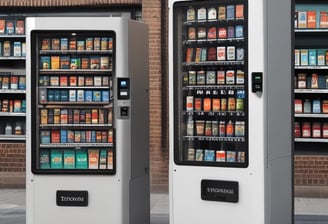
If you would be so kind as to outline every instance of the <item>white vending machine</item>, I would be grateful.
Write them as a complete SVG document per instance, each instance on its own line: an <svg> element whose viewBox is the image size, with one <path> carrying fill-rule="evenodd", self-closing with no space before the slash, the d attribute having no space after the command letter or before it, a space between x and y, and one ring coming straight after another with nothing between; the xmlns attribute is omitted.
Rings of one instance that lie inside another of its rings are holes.
<svg viewBox="0 0 328 224"><path fill-rule="evenodd" d="M109 223L122 224L148 224L150 219L149 184L148 103L149 99L148 88L148 27L143 23L122 18L96 17L91 18L79 17L26 18L27 50L27 133L26 166L27 224Z"/></svg>
<svg viewBox="0 0 328 224"><path fill-rule="evenodd" d="M293 224L292 123L292 24L294 14L291 0L231 0L199 1L169 0L169 15L170 115L170 165L169 172L170 224L195 224L202 223L211 224L224 223L235 224L239 223L264 224Z"/></svg>

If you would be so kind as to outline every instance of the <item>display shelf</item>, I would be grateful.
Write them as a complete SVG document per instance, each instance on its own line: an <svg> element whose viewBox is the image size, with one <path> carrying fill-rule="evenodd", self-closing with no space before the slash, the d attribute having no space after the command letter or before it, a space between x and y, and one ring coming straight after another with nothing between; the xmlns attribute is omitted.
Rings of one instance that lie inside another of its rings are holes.
<svg viewBox="0 0 328 224"><path fill-rule="evenodd" d="M112 127L112 124L94 124L96 123L88 124L64 124L60 123L62 124L40 124L40 128L43 129L43 128L58 127L64 127L62 128L69 127L80 127L78 128L85 127L91 127L95 128L99 129L97 128L103 128L101 127L105 128Z"/></svg>
<svg viewBox="0 0 328 224"><path fill-rule="evenodd" d="M26 140L26 136L24 135L0 135L0 140L2 141L6 140L4 141L24 141Z"/></svg>
<svg viewBox="0 0 328 224"><path fill-rule="evenodd" d="M295 127L295 132L299 131L303 131L303 124L308 137L308 132L312 135L319 137L326 129L326 121L328 114L322 113L313 113L313 111L318 112L325 111L328 91L326 88L326 70L328 70L327 55L328 46L326 40L328 36L328 29L322 13L327 11L328 5L328 0L323 1L297 0L295 3L295 11L299 12L295 17L297 24L294 29L295 37L295 55L300 57L295 59L295 77L297 84L294 90L294 95L297 100L297 106L307 107L306 111L311 113L294 113ZM328 143L328 139L318 138L295 138L295 152L299 150L311 154L321 153L323 148L326 147L325 143ZM300 85L307 88L296 88ZM316 148L315 153L311 148ZM305 143L306 147L303 146Z"/></svg>
<svg viewBox="0 0 328 224"><path fill-rule="evenodd" d="M328 143L328 139L318 138L294 138L294 141L297 142L303 142L318 143Z"/></svg>
<svg viewBox="0 0 328 224"><path fill-rule="evenodd" d="M55 55L59 54L63 55L67 54L71 55L74 54L90 54L95 55L93 54L102 55L110 55L114 52L111 50L40 50L40 55Z"/></svg>
<svg viewBox="0 0 328 224"><path fill-rule="evenodd" d="M228 117L233 116L238 117L242 117L246 116L245 112L243 111L217 111L219 112L213 111L185 111L182 113L186 116L194 116L192 115L199 116L203 116L214 117L219 116Z"/></svg>
<svg viewBox="0 0 328 224"><path fill-rule="evenodd" d="M328 89L296 89L295 88L294 93L298 93L302 94L304 93L313 94L311 93L316 94L326 94L328 93Z"/></svg>
<svg viewBox="0 0 328 224"><path fill-rule="evenodd" d="M25 117L26 115L26 113L16 112L0 112L0 117Z"/></svg>
<svg viewBox="0 0 328 224"><path fill-rule="evenodd" d="M241 85L235 84L237 85L188 85L183 87L184 92L185 91L194 90L244 90L245 88L245 86L240 84Z"/></svg>
<svg viewBox="0 0 328 224"><path fill-rule="evenodd" d="M26 94L26 90L14 89L0 89L0 94Z"/></svg>
<svg viewBox="0 0 328 224"><path fill-rule="evenodd" d="M295 117L302 118L328 118L328 114L300 114L296 113L295 116Z"/></svg>
<svg viewBox="0 0 328 224"><path fill-rule="evenodd" d="M2 119L0 127L0 141L25 141L26 139L25 135L5 135L5 126L9 125L13 127L15 123L19 123L20 128L25 131L25 120L26 114L24 108L26 103L25 99L26 92L25 88L26 84L25 77L25 64L26 56L25 58L26 46L25 23L24 18L12 16L13 17L3 17L2 19L6 21L4 29L0 35L1 48L0 63L0 72L1 82L0 89L1 107L1 111L7 111L5 112L0 112L0 116ZM11 20L13 22L12 26L8 26ZM13 112L6 112L11 111Z"/></svg>
<svg viewBox="0 0 328 224"><path fill-rule="evenodd" d="M5 60L10 60L14 61L15 60L24 60L27 58L24 56L0 56L0 60L4 61Z"/></svg>
<svg viewBox="0 0 328 224"><path fill-rule="evenodd" d="M183 45L187 45L200 44L209 43L207 44L222 43L236 43L241 42L241 43L245 41L245 38L224 38L220 39L214 38L216 39L212 39L196 40L187 40L183 41Z"/></svg>
<svg viewBox="0 0 328 224"><path fill-rule="evenodd" d="M316 69L320 70L324 70L328 69L328 66L295 66L296 71L297 69L316 70Z"/></svg>
<svg viewBox="0 0 328 224"><path fill-rule="evenodd" d="M328 29L326 28L317 28L313 29L307 28L296 28L298 29L294 29L294 30L296 34L299 33L328 33Z"/></svg>
<svg viewBox="0 0 328 224"><path fill-rule="evenodd" d="M198 140L199 141L207 141L224 142L245 142L245 137L225 137L207 136L184 136L184 139L190 141Z"/></svg>
<svg viewBox="0 0 328 224"><path fill-rule="evenodd" d="M58 143L44 144L40 144L39 148L49 148L47 149L56 148L80 148L84 147L88 148L93 147L100 147L104 148L104 147L108 148L112 148L113 147L113 143L91 143L87 142L89 143Z"/></svg>
<svg viewBox="0 0 328 224"><path fill-rule="evenodd" d="M112 72L112 69L40 69L40 71L39 71L41 75L44 74L55 74L59 73L60 74L96 74L107 74Z"/></svg>
<svg viewBox="0 0 328 224"><path fill-rule="evenodd" d="M185 66L212 66L229 65L244 65L244 61L240 60L241 61L212 61L196 62L183 62L182 65Z"/></svg>

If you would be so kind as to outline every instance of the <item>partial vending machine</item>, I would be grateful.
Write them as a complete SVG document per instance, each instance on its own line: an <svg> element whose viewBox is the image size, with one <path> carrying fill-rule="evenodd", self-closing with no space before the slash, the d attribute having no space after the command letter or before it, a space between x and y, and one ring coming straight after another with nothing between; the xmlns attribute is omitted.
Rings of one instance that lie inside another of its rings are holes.
<svg viewBox="0 0 328 224"><path fill-rule="evenodd" d="M149 223L150 218L149 183L148 112L148 27L143 23L122 18L47 17L43 18L26 18L27 48L27 137L26 164L27 224L84 223L96 223L139 224Z"/></svg>
<svg viewBox="0 0 328 224"><path fill-rule="evenodd" d="M292 66L291 62L292 42L292 2L283 0L232 0L198 1L170 0L169 5L169 18L170 112L170 166L169 170L170 182L170 224L197 223L215 224L216 223L289 224L293 223L292 132Z"/></svg>

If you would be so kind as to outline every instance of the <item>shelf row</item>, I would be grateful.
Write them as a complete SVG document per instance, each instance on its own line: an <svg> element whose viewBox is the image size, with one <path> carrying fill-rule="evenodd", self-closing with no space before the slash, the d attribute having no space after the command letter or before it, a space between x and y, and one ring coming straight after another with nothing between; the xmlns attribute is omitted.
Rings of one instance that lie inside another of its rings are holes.
<svg viewBox="0 0 328 224"><path fill-rule="evenodd" d="M216 62L218 62L218 64L240 64L237 62L240 62L244 60L244 48L242 47L230 46L220 46L216 47L190 47L186 48L185 53L185 63L197 63L206 65L207 64L211 65L211 63Z"/></svg>
<svg viewBox="0 0 328 224"><path fill-rule="evenodd" d="M228 151L220 150L202 149L198 149L188 148L187 151L186 161L191 161L212 162L217 162L238 163L245 163L246 161L246 152L240 151Z"/></svg>
<svg viewBox="0 0 328 224"><path fill-rule="evenodd" d="M68 70L83 69L88 70L90 69L95 70L102 69L107 70L111 70L112 66L111 57L107 56L96 56L84 57L80 57L72 56L74 57L66 56L61 56L55 55L57 56L41 56L40 59L40 69L61 70Z"/></svg>
<svg viewBox="0 0 328 224"><path fill-rule="evenodd" d="M113 38L111 37L95 37L77 38L73 36L72 37L50 38L44 38L40 40L40 47L41 51L44 50L48 51L49 50L55 50L59 51L59 50L63 51L67 50L78 51L103 51L112 50L113 48Z"/></svg>
<svg viewBox="0 0 328 224"><path fill-rule="evenodd" d="M113 149L104 148L96 149L83 149L77 150L68 148L64 150L62 149L53 148L51 149L40 149L39 160L40 168L43 169L113 169L113 160L114 156L113 153Z"/></svg>
<svg viewBox="0 0 328 224"><path fill-rule="evenodd" d="M62 129L60 130L40 130L40 144L42 145L66 143L113 143L113 129L107 130L70 130Z"/></svg>
<svg viewBox="0 0 328 224"><path fill-rule="evenodd" d="M185 25L186 23L205 22L211 22L228 20L244 20L244 4L232 4L226 5L220 4L222 5L207 7L209 8L203 7L195 8L191 7L186 10L185 19L186 17Z"/></svg>

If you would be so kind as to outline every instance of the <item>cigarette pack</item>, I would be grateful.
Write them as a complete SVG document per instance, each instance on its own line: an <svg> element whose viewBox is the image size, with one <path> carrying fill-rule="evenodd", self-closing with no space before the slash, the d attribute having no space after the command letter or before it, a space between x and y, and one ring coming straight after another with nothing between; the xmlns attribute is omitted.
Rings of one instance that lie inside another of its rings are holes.
<svg viewBox="0 0 328 224"><path fill-rule="evenodd" d="M316 28L317 19L316 18L316 11L315 11L309 10L311 11L307 11L307 28Z"/></svg>
<svg viewBox="0 0 328 224"><path fill-rule="evenodd" d="M89 50L87 51L93 50L93 46L94 42L93 44L93 38L91 37L87 38L86 39L86 50Z"/></svg>
<svg viewBox="0 0 328 224"><path fill-rule="evenodd" d="M60 57L58 56L51 56L51 69L59 69L60 67Z"/></svg>
<svg viewBox="0 0 328 224"><path fill-rule="evenodd" d="M106 169L107 167L107 150L103 149L102 148L100 152L99 165L99 169Z"/></svg>
<svg viewBox="0 0 328 224"><path fill-rule="evenodd" d="M27 89L26 88L26 77L24 76L19 76L18 87L18 89L23 90Z"/></svg>
<svg viewBox="0 0 328 224"><path fill-rule="evenodd" d="M60 39L56 38L53 38L51 41L51 50L60 50Z"/></svg>
<svg viewBox="0 0 328 224"><path fill-rule="evenodd" d="M67 130L62 129L61 131L60 129L60 139L61 143L67 143Z"/></svg>
<svg viewBox="0 0 328 224"><path fill-rule="evenodd" d="M40 59L40 68L43 69L50 69L51 67L51 63L50 65L51 59L50 61L50 56L41 56Z"/></svg>
<svg viewBox="0 0 328 224"><path fill-rule="evenodd" d="M100 57L98 56L92 56L90 59L90 68L93 69L99 69L100 67Z"/></svg>
<svg viewBox="0 0 328 224"><path fill-rule="evenodd" d="M196 153L195 158L196 161L203 161L204 157L203 159L204 155L203 150L201 149L196 149Z"/></svg>
<svg viewBox="0 0 328 224"><path fill-rule="evenodd" d="M234 151L227 151L226 153L227 159L226 157L227 161L228 162L236 162L236 152Z"/></svg>
<svg viewBox="0 0 328 224"><path fill-rule="evenodd" d="M308 49L301 49L301 65L303 66L307 66L308 64Z"/></svg>
<svg viewBox="0 0 328 224"><path fill-rule="evenodd" d="M188 148L187 153L187 160L190 161L194 161L195 159L195 149L191 148Z"/></svg>
<svg viewBox="0 0 328 224"><path fill-rule="evenodd" d="M93 93L93 97L92 101L95 102L100 102L101 100L101 91L97 90L94 90Z"/></svg>
<svg viewBox="0 0 328 224"><path fill-rule="evenodd" d="M16 21L15 32L16 34L21 35L25 34L25 20L23 19L17 19Z"/></svg>
<svg viewBox="0 0 328 224"><path fill-rule="evenodd" d="M41 41L41 50L50 50L51 48L50 49L51 45L51 40L47 38L43 39Z"/></svg>
<svg viewBox="0 0 328 224"><path fill-rule="evenodd" d="M14 53L13 51L13 56L17 56L18 57L22 56L22 46L21 42L16 41L13 43Z"/></svg>
<svg viewBox="0 0 328 224"><path fill-rule="evenodd" d="M235 5L227 5L226 12L227 16L226 19L229 20L234 20L235 18Z"/></svg>
<svg viewBox="0 0 328 224"><path fill-rule="evenodd" d="M40 164L40 168L43 169L49 169L50 167L50 159L49 150L46 150L44 149L40 151L40 159L39 157Z"/></svg>
<svg viewBox="0 0 328 224"><path fill-rule="evenodd" d="M225 47L219 46L221 47L217 47L217 60L220 61L225 61L226 59L226 47Z"/></svg>
<svg viewBox="0 0 328 224"><path fill-rule="evenodd" d="M9 41L4 41L3 44L3 55L4 57L8 57L11 56L11 42Z"/></svg>
<svg viewBox="0 0 328 224"><path fill-rule="evenodd" d="M74 102L76 101L76 90L69 90L69 101Z"/></svg>
<svg viewBox="0 0 328 224"><path fill-rule="evenodd" d="M5 32L5 25L6 27L5 23L5 19L0 19L0 34L4 34Z"/></svg>
<svg viewBox="0 0 328 224"><path fill-rule="evenodd" d="M298 28L307 28L307 12L305 11L299 11L298 14Z"/></svg>
<svg viewBox="0 0 328 224"><path fill-rule="evenodd" d="M51 133L51 143L60 143L60 131L58 130L52 130Z"/></svg>
<svg viewBox="0 0 328 224"><path fill-rule="evenodd" d="M225 162L226 158L226 154L225 151L221 150L220 151L216 151L216 161L219 162Z"/></svg>
<svg viewBox="0 0 328 224"><path fill-rule="evenodd" d="M70 67L70 57L68 56L60 56L60 69L69 69Z"/></svg>
<svg viewBox="0 0 328 224"><path fill-rule="evenodd" d="M114 161L113 151L111 150L110 149L107 153L107 169L113 169L113 163L114 165L113 159Z"/></svg>
<svg viewBox="0 0 328 224"><path fill-rule="evenodd" d="M41 130L40 134L40 138L41 144L50 144L50 131L48 130Z"/></svg>
<svg viewBox="0 0 328 224"><path fill-rule="evenodd" d="M100 101L105 102L109 102L109 91L107 90L103 90L101 91L102 95L101 98L103 99Z"/></svg>
<svg viewBox="0 0 328 224"><path fill-rule="evenodd" d="M41 117L40 122L40 124L48 124L48 109L41 109L40 112Z"/></svg>
<svg viewBox="0 0 328 224"><path fill-rule="evenodd" d="M61 150L53 149L51 151L51 168L54 169L62 169L63 167L63 155Z"/></svg>
<svg viewBox="0 0 328 224"><path fill-rule="evenodd" d="M219 16L218 14L219 21L220 20L226 20L226 7L224 6L219 6L218 11Z"/></svg>
<svg viewBox="0 0 328 224"><path fill-rule="evenodd" d="M94 50L100 50L100 46L101 38L99 37L95 37L94 40Z"/></svg>
<svg viewBox="0 0 328 224"><path fill-rule="evenodd" d="M89 148L88 153L89 169L98 169L99 167L99 150L97 149L90 149Z"/></svg>
<svg viewBox="0 0 328 224"><path fill-rule="evenodd" d="M108 38L106 37L102 37L101 40L101 50L108 50Z"/></svg>
<svg viewBox="0 0 328 224"><path fill-rule="evenodd" d="M18 89L18 78L19 80L18 76L14 75L13 74L10 78L10 89Z"/></svg>
<svg viewBox="0 0 328 224"><path fill-rule="evenodd" d="M15 32L15 21L13 20L6 20L6 34L14 34Z"/></svg>
<svg viewBox="0 0 328 224"><path fill-rule="evenodd" d="M77 43L77 50L85 50L85 41L83 40L78 40Z"/></svg>
<svg viewBox="0 0 328 224"><path fill-rule="evenodd" d="M68 50L68 38L61 38L60 40L60 44L61 50Z"/></svg>
<svg viewBox="0 0 328 224"><path fill-rule="evenodd" d="M85 95L84 98L85 102L92 102L92 94L93 96L92 90L86 90L84 91Z"/></svg>
<svg viewBox="0 0 328 224"><path fill-rule="evenodd" d="M236 17L235 15L236 19L243 19L244 17L244 5L242 4L238 4L234 7L236 7Z"/></svg>
<svg viewBox="0 0 328 224"><path fill-rule="evenodd" d="M319 24L320 28L328 28L328 11L321 11L320 14L320 20Z"/></svg>
<svg viewBox="0 0 328 224"><path fill-rule="evenodd" d="M80 69L81 65L81 59L78 57L72 57L70 60L70 69Z"/></svg>
<svg viewBox="0 0 328 224"><path fill-rule="evenodd" d="M64 168L67 169L74 169L75 167L75 151L73 150L64 150Z"/></svg>
<svg viewBox="0 0 328 224"><path fill-rule="evenodd" d="M68 90L61 90L60 93L60 101L66 102L67 100L68 102Z"/></svg>
<svg viewBox="0 0 328 224"><path fill-rule="evenodd" d="M84 102L84 90L77 90L77 101L80 102Z"/></svg>
<svg viewBox="0 0 328 224"><path fill-rule="evenodd" d="M88 167L88 158L86 150L77 150L76 153L76 168L79 169L87 169Z"/></svg>
<svg viewBox="0 0 328 224"><path fill-rule="evenodd" d="M215 151L213 150L205 149L204 154L204 161L215 161Z"/></svg>
<svg viewBox="0 0 328 224"><path fill-rule="evenodd" d="M308 52L308 62L310 66L312 65L316 66L314 65L317 65L317 50L315 49L309 49Z"/></svg>

